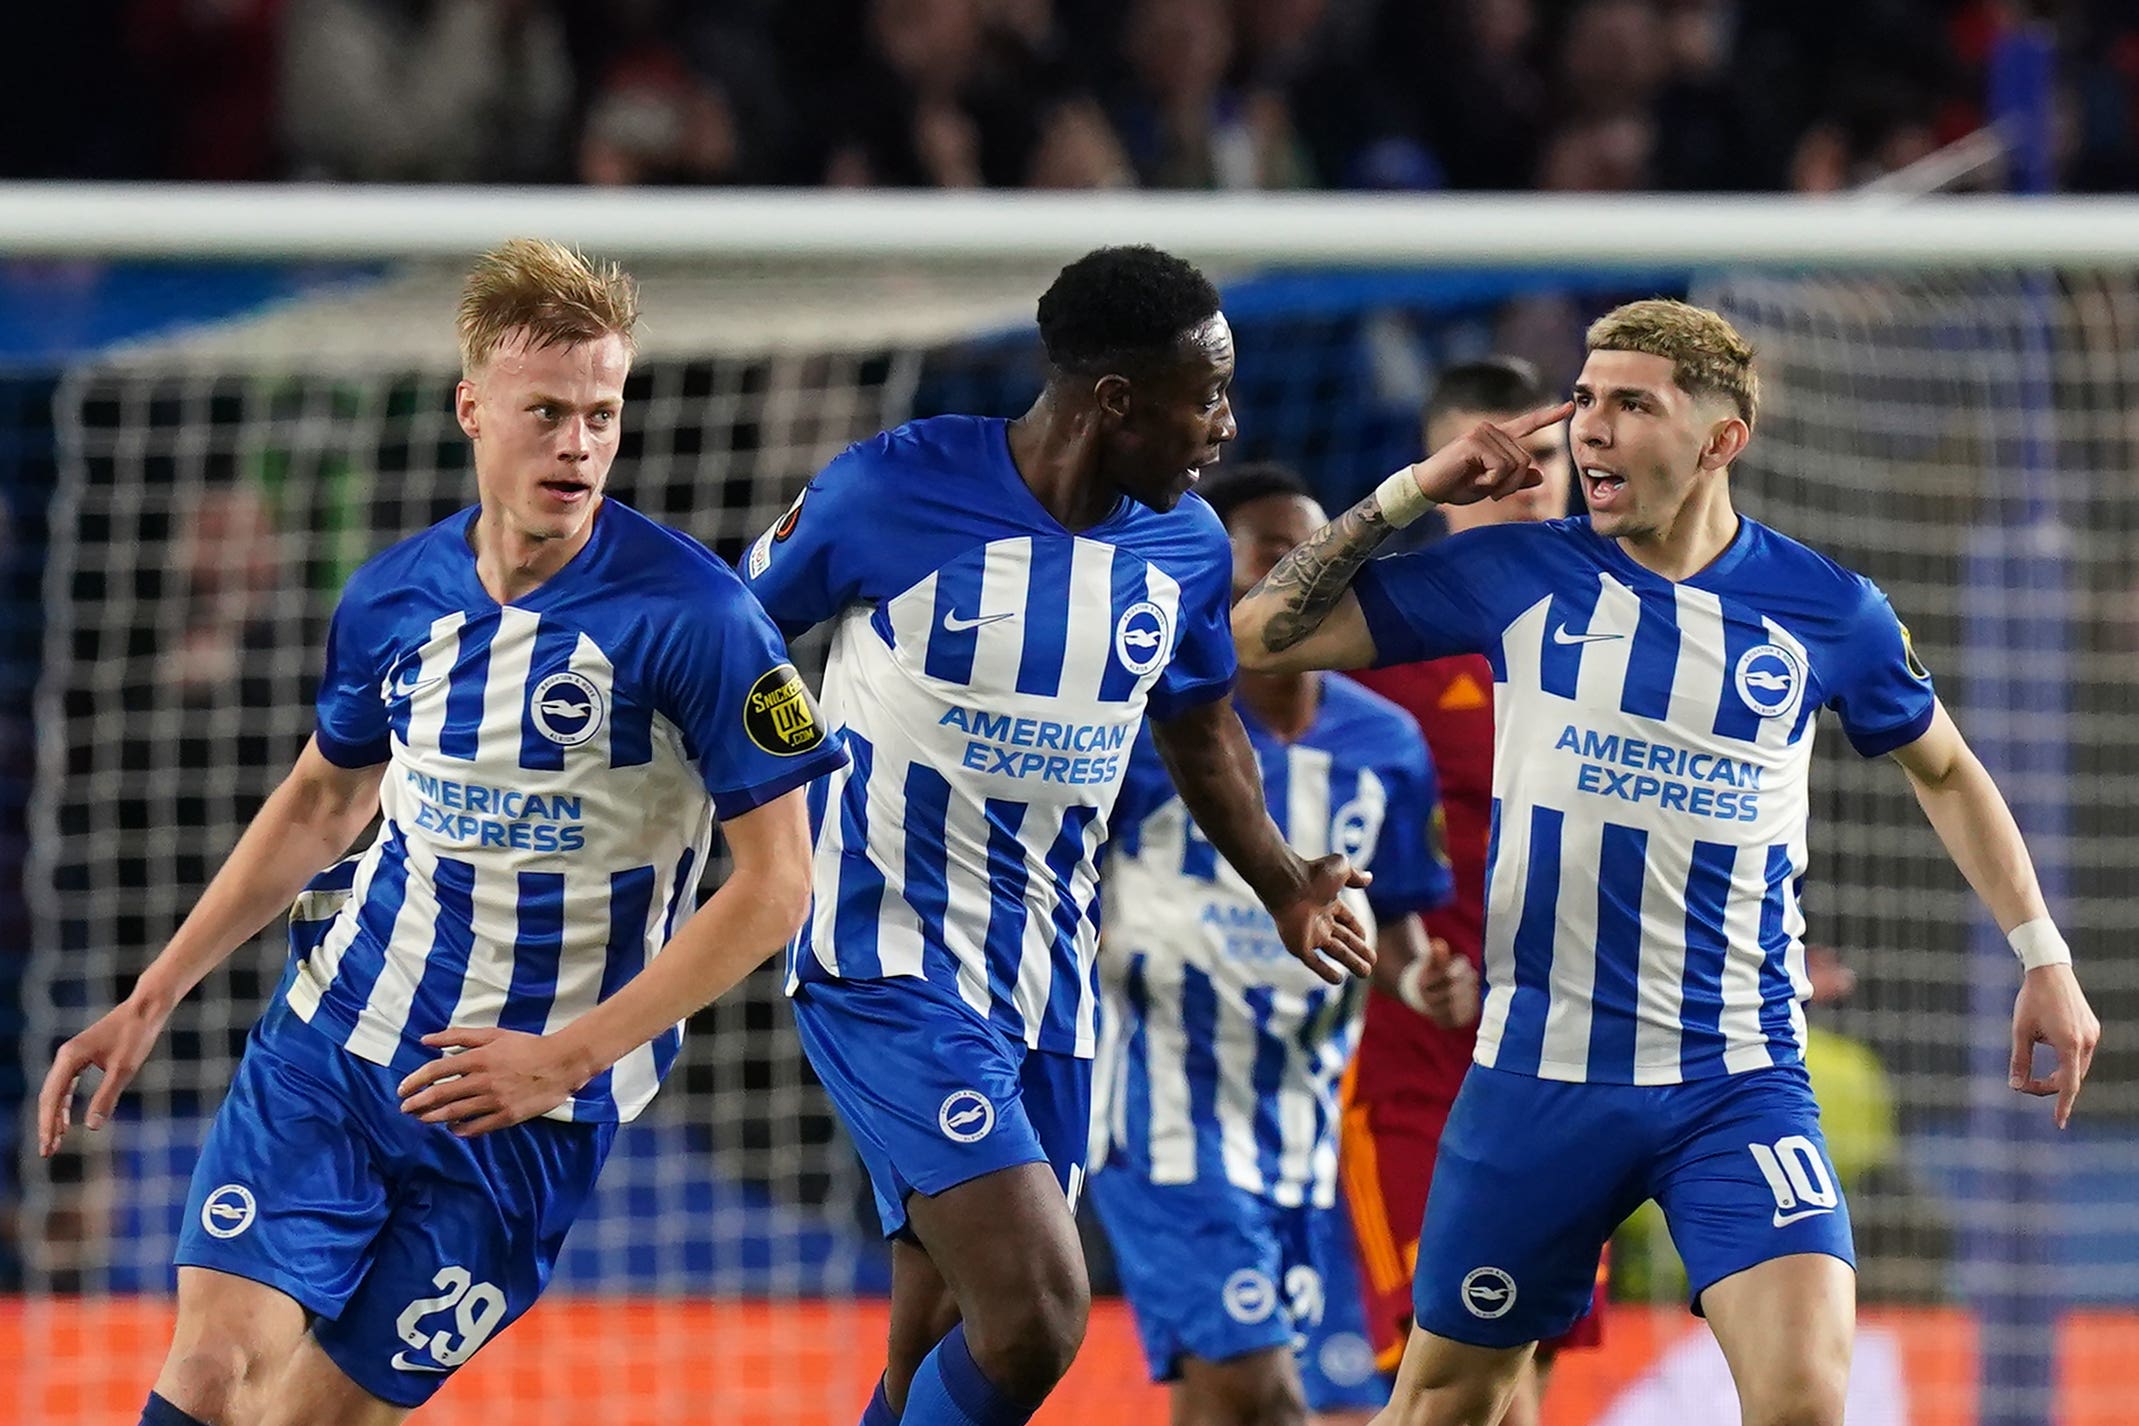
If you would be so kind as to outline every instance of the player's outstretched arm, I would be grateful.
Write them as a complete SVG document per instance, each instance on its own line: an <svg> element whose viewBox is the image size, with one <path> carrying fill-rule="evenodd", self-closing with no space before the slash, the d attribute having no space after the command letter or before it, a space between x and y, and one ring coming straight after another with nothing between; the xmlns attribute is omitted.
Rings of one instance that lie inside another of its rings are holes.
<svg viewBox="0 0 2139 1426"><path fill-rule="evenodd" d="M2014 1089L2039 1096L2056 1095L2055 1119L2060 1128L2066 1125L2098 1044L2101 1027L2076 979L2065 944L2050 919L2032 862L2006 801L1941 704L1924 735L1892 754L1905 770L1922 808L1957 866L2008 936L2026 968L2014 1012L2010 1083ZM2033 1046L2048 1044L2057 1060L2052 1074L2040 1078L2032 1074Z"/></svg>
<svg viewBox="0 0 2139 1426"><path fill-rule="evenodd" d="M47 1157L56 1151L69 1123L76 1081L89 1066L100 1067L105 1077L88 1104L85 1120L90 1129L99 1129L148 1054L173 1008L203 977L286 909L310 879L345 854L376 813L384 764L356 769L341 768L322 755L315 741L308 743L288 777L268 798L175 935L140 977L128 999L60 1047L39 1095L40 1152Z"/></svg>
<svg viewBox="0 0 2139 1426"><path fill-rule="evenodd" d="M1377 490L1290 552L1234 607L1232 619L1237 656L1243 668L1269 673L1369 666L1377 651L1364 615L1350 587L1359 570L1388 537L1439 504L1464 504L1504 496L1541 483L1544 475L1520 442L1534 433L1567 418L1573 407L1565 403L1501 422L1482 422L1465 436L1384 481Z"/></svg>
<svg viewBox="0 0 2139 1426"><path fill-rule="evenodd" d="M1376 651L1364 614L1350 586L1360 567L1396 531L1376 495L1370 495L1293 549L1233 607L1231 616L1236 655L1243 669L1265 673L1365 667L1375 662Z"/></svg>
<svg viewBox="0 0 2139 1426"><path fill-rule="evenodd" d="M554 1032L540 1035L489 1028L453 1028L426 1036L423 1043L438 1049L459 1048L413 1072L401 1083L402 1109L431 1123L448 1122L463 1137L511 1126L553 1110L595 1075L731 989L794 938L811 905L811 848L805 788L795 788L720 825L732 859L732 872L716 893L682 925L648 967L597 1007Z"/></svg>
<svg viewBox="0 0 2139 1426"><path fill-rule="evenodd" d="M1166 722L1151 724L1155 745L1192 818L1217 851L1241 874L1274 918L1289 952L1329 983L1341 983L1344 970L1365 978L1372 973L1374 954L1356 917L1336 898L1345 887L1368 885L1369 874L1353 869L1341 853L1307 860L1289 848L1267 810L1255 754L1230 700L1221 698L1195 706Z"/></svg>

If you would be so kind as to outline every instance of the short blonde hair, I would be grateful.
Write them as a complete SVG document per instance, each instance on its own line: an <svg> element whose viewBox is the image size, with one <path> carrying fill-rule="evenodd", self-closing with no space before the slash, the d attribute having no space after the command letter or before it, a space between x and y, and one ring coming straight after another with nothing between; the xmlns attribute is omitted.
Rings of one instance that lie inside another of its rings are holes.
<svg viewBox="0 0 2139 1426"><path fill-rule="evenodd" d="M1693 396L1717 395L1729 398L1749 428L1755 423L1760 399L1759 379L1753 365L1754 349L1729 322L1716 312L1673 299L1651 299L1624 304L1598 319L1587 329L1587 349L1636 352L1672 361L1674 383Z"/></svg>
<svg viewBox="0 0 2139 1426"><path fill-rule="evenodd" d="M541 239L517 238L483 255L466 276L458 309L457 326L464 376L474 374L516 330L526 329L531 346L576 345L614 335L621 337L628 353L634 350L639 308L636 283L614 263L595 263L575 249Z"/></svg>

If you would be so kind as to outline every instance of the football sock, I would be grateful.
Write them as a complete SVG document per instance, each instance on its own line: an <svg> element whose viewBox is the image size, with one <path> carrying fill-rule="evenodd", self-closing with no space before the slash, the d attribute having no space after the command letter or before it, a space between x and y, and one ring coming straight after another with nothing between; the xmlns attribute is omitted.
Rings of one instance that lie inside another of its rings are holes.
<svg viewBox="0 0 2139 1426"><path fill-rule="evenodd" d="M153 1390L149 1395L142 1411L139 1426L208 1426L205 1422L183 1411Z"/></svg>
<svg viewBox="0 0 2139 1426"><path fill-rule="evenodd" d="M901 1421L903 1426L1025 1426L1038 1406L1013 1403L983 1374L967 1348L965 1326L961 1322L926 1357L915 1374Z"/></svg>

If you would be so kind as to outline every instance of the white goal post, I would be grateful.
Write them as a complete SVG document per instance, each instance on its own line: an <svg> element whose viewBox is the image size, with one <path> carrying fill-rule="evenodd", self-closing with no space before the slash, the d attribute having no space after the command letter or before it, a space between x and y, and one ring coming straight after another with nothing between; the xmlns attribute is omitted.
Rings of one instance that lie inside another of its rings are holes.
<svg viewBox="0 0 2139 1426"><path fill-rule="evenodd" d="M587 188L465 190L404 187L0 183L0 256L277 259L461 257L513 236L540 233L616 258L671 257L707 261L1062 258L1105 243L1146 242L1210 263L1445 266L1638 265L1937 268L2112 265L2139 262L2139 199L1861 195L1810 199L1778 196L1612 197L1572 196L851 192L812 190L622 192Z"/></svg>

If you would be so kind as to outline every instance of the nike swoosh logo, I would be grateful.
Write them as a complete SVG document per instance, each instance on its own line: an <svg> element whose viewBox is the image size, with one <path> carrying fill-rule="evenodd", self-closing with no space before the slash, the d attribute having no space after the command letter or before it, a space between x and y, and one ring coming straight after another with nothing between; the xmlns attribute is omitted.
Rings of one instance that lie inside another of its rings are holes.
<svg viewBox="0 0 2139 1426"><path fill-rule="evenodd" d="M1787 1215L1779 1209L1775 1212L1772 1222L1774 1227L1781 1228L1807 1218L1834 1213L1834 1208L1814 1208Z"/></svg>
<svg viewBox="0 0 2139 1426"><path fill-rule="evenodd" d="M429 679L425 679L409 685L395 687L388 701L397 703L405 701L446 681L446 675L440 675Z"/></svg>
<svg viewBox="0 0 2139 1426"><path fill-rule="evenodd" d="M1554 630L1553 635L1555 642L1562 645L1576 645L1625 638L1623 633L1570 633L1564 623Z"/></svg>
<svg viewBox="0 0 2139 1426"><path fill-rule="evenodd" d="M955 633L968 631L1014 617L1014 611L979 616L969 619L961 617L953 611L945 613L943 625L946 631Z"/></svg>
<svg viewBox="0 0 2139 1426"><path fill-rule="evenodd" d="M443 1374L447 1372L449 1368L428 1363L414 1361L407 1358L406 1354L397 1351L389 1364L395 1369L403 1371L429 1372Z"/></svg>

